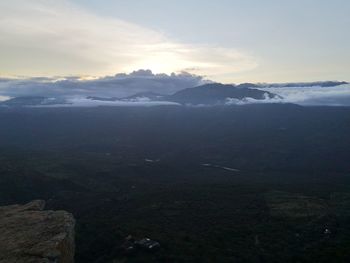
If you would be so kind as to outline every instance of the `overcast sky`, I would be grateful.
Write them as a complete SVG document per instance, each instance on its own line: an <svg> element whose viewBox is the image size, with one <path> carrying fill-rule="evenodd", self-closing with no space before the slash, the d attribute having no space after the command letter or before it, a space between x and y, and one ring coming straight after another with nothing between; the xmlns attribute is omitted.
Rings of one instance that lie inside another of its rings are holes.
<svg viewBox="0 0 350 263"><path fill-rule="evenodd" d="M205 76L210 79L223 82L276 82L330 80L350 80L349 72L350 64L350 1L346 0L220 0L216 1L196 0L127 0L0 0L0 76L58 76L77 75L85 77L111 75L123 72L128 73L141 68L150 69L156 73L167 73L184 71Z"/></svg>

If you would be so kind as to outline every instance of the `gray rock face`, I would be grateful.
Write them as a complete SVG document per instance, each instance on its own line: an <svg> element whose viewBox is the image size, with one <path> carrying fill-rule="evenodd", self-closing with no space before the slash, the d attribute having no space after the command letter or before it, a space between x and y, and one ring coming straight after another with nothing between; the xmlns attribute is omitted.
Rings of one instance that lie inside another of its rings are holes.
<svg viewBox="0 0 350 263"><path fill-rule="evenodd" d="M70 213L63 211L44 211L45 202L41 200L37 200L24 205L15 205L0 207L0 263L74 263L74 252L75 248L74 241L74 231L75 221L73 217Z"/></svg>

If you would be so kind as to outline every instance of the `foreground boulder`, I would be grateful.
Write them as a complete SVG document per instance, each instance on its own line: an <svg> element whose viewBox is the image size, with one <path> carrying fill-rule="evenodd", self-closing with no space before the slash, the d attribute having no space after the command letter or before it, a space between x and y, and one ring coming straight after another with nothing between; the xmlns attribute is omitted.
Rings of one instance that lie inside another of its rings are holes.
<svg viewBox="0 0 350 263"><path fill-rule="evenodd" d="M24 205L13 205L0 207L0 263L53 263L74 263L74 229L75 221L73 217L70 213L63 211L44 211L45 201L37 200Z"/></svg>

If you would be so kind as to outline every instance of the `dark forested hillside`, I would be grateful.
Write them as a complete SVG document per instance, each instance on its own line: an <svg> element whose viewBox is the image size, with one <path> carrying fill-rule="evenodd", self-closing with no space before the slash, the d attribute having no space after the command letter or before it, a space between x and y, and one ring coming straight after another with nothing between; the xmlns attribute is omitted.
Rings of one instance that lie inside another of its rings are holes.
<svg viewBox="0 0 350 263"><path fill-rule="evenodd" d="M349 260L350 230L348 223L350 216L350 109L338 107L303 107L292 105L274 105L270 104L224 107L176 107L124 108L118 107L84 108L4 108L0 110L0 204L23 202L38 198L46 199L49 208L66 210L73 213L77 220L77 262L159 262L345 262ZM161 247L155 251L138 251L128 254L121 248L128 234L138 238L148 237L159 242Z"/></svg>

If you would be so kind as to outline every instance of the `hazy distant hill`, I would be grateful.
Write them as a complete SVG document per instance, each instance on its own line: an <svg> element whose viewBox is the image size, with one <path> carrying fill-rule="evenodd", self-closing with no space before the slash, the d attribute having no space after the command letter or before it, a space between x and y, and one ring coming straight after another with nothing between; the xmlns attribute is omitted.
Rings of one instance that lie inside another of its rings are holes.
<svg viewBox="0 0 350 263"><path fill-rule="evenodd" d="M223 104L228 98L241 100L245 98L251 98L257 100L262 100L268 98L272 98L276 96L275 94L268 92L254 89L255 85L253 84L244 84L236 86L232 85L227 85L216 83L212 84L208 84L201 86L193 88L185 89L174 94L170 96L165 97L165 100L172 101L184 104L211 104L209 105L218 104ZM254 88L247 88L252 87Z"/></svg>
<svg viewBox="0 0 350 263"><path fill-rule="evenodd" d="M66 100L62 98L51 98L39 96L27 96L23 97L18 97L10 99L6 101L0 102L0 106L16 107L29 106L48 105L67 104Z"/></svg>
<svg viewBox="0 0 350 263"><path fill-rule="evenodd" d="M132 100L142 98L147 98L151 100L160 100L165 96L163 95L158 93L152 92L141 92L133 95L132 96L124 97L123 100Z"/></svg>
<svg viewBox="0 0 350 263"><path fill-rule="evenodd" d="M316 82L309 82L291 83L280 83L266 84L258 85L258 87L264 86L267 87L333 87L348 84L348 82L342 81L318 81Z"/></svg>
<svg viewBox="0 0 350 263"><path fill-rule="evenodd" d="M87 99L89 99L99 101L115 101L119 99L115 97L104 97L92 96L88 96Z"/></svg>

